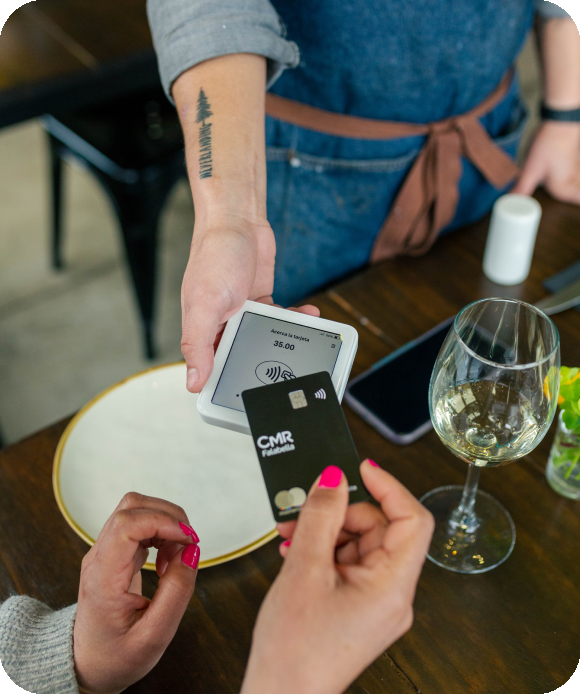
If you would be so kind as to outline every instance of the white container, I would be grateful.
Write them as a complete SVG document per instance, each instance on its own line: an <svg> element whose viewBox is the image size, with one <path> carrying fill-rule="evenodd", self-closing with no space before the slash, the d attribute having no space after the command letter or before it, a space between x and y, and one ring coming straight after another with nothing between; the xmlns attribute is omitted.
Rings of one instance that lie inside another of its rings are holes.
<svg viewBox="0 0 580 694"><path fill-rule="evenodd" d="M540 204L532 197L516 194L508 194L499 198L494 205L486 245L483 262L483 270L486 276L495 283L505 285L515 285L524 281L529 273L537 231L542 212Z"/></svg>

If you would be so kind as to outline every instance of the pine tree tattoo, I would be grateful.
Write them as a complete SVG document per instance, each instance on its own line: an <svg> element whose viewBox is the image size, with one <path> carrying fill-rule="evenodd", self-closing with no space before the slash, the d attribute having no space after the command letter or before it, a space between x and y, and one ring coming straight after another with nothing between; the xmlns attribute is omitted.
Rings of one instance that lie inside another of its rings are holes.
<svg viewBox="0 0 580 694"><path fill-rule="evenodd" d="M197 115L196 122L201 124L199 131L199 171L200 179L212 177L212 162L211 139L211 123L206 124L205 120L213 115L210 109L210 105L203 89L200 89L197 105Z"/></svg>

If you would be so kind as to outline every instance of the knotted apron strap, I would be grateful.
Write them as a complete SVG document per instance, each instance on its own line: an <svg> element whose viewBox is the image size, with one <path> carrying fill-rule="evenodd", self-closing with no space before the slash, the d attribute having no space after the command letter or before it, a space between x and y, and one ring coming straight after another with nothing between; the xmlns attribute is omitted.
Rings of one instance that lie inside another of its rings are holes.
<svg viewBox="0 0 580 694"><path fill-rule="evenodd" d="M453 220L459 198L458 186L462 171L461 159L462 155L478 169L490 184L499 189L503 188L518 175L519 170L515 163L501 148L496 145L479 121L480 117L491 110L503 99L509 88L513 73L510 69L494 92L473 110L464 115L430 124L428 140L402 185L389 214L377 236L370 257L371 263L404 254L413 256L426 253L434 243L440 231ZM423 151L428 155L422 158Z"/></svg>
<svg viewBox="0 0 580 694"><path fill-rule="evenodd" d="M505 96L511 83L514 70L509 70L494 92L469 113L424 125L390 121L383 121L330 112L270 93L266 93L266 113L279 120L307 129L339 137L375 140L387 140L413 136L428 135L427 141L417 157L406 178L376 239L371 255L371 263L401 254L418 255L427 252L435 240L440 230L449 224L454 217L459 197L458 184L462 173L461 156L465 157L474 164L491 185L501 190L518 175L518 168L512 159L494 143L478 119L492 110Z"/></svg>
<svg viewBox="0 0 580 694"><path fill-rule="evenodd" d="M417 238L429 232L426 223L428 213L436 196L436 190L435 181L433 176L435 155L435 149L432 141L428 141L418 155L404 182L403 186L392 207L388 218L383 224L373 248L373 254L376 254L378 259L393 257L399 254L408 252L409 238L409 229Z"/></svg>
<svg viewBox="0 0 580 694"><path fill-rule="evenodd" d="M414 163L374 244L371 262L402 254L411 255L418 255L427 251L436 237L437 231L447 225L453 218L458 200L458 182L461 175L461 141L459 133L453 129L446 131L435 127Z"/></svg>
<svg viewBox="0 0 580 694"><path fill-rule="evenodd" d="M490 137L478 119L470 118L468 119L459 119L458 125L463 136L462 138L463 150L466 156L493 186L500 189L505 187L518 175L519 170L513 159L503 150L492 142L493 147L489 147Z"/></svg>

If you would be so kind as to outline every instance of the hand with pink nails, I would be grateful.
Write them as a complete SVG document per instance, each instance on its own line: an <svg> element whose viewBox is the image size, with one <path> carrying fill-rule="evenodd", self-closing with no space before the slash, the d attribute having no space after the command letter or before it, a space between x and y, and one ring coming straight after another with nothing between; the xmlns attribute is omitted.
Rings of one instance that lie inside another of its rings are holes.
<svg viewBox="0 0 580 694"><path fill-rule="evenodd" d="M103 528L97 540L82 562L77 613L74 629L74 660L77 679L82 691L94 694L112 694L123 690L147 674L157 663L172 639L193 594L200 553L198 545L199 539L182 508L167 501L130 492L123 499ZM147 560L149 546L158 549L156 568L160 578L157 590L152 601L142 595L140 570Z"/></svg>
<svg viewBox="0 0 580 694"><path fill-rule="evenodd" d="M371 494L380 504L380 509L368 503L348 505L348 483L341 470L333 466L326 468L313 487L297 521L278 525L279 532L286 540L279 548L286 561L263 603L255 626L251 652L241 694L282 694L298 692L302 694L340 694L374 660L410 628L413 620L412 608L416 587L433 531L433 517L395 478L368 460L361 464L362 479Z"/></svg>

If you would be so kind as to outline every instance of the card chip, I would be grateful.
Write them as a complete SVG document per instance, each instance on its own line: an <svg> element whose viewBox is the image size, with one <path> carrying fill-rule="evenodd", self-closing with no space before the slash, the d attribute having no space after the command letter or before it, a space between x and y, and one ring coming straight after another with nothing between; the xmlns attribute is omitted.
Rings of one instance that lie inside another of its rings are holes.
<svg viewBox="0 0 580 694"><path fill-rule="evenodd" d="M299 390L288 393L293 409L297 409L302 408L307 406L307 402L303 390Z"/></svg>

